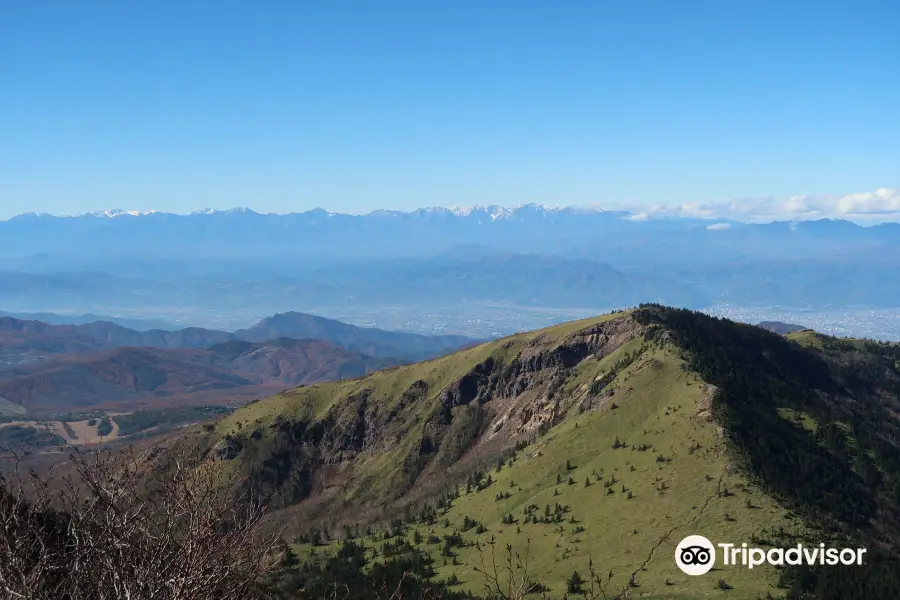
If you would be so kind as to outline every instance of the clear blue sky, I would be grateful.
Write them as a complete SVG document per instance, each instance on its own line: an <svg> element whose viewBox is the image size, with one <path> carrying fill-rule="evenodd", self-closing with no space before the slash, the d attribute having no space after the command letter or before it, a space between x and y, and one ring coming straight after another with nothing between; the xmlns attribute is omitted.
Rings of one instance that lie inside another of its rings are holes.
<svg viewBox="0 0 900 600"><path fill-rule="evenodd" d="M5 3L0 18L0 219L24 211L76 213L109 207L177 211L245 206L264 211L301 211L317 206L347 212L439 205L541 202L549 205L713 201L742 197L839 194L900 186L900 8L897 0L828 2L766 0L554 2L484 0L436 2L344 1L249 2L48 0Z"/></svg>

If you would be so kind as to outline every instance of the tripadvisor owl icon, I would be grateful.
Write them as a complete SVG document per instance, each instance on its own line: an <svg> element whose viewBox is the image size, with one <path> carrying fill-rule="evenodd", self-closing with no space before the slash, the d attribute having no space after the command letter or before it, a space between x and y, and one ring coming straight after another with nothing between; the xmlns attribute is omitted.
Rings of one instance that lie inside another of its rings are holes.
<svg viewBox="0 0 900 600"><path fill-rule="evenodd" d="M675 555L675 561L677 565L684 573L694 576L705 574L711 570L715 564L715 547L707 538L697 535L690 535L682 540L676 548Z"/></svg>

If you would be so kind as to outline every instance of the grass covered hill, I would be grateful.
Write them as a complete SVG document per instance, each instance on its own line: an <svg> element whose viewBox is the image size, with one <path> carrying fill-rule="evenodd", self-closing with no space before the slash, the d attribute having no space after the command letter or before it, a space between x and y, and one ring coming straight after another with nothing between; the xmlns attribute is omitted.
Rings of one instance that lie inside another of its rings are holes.
<svg viewBox="0 0 900 600"><path fill-rule="evenodd" d="M318 560L347 551L346 540L353 537L360 569L366 572L392 557L415 556L421 577L450 582L458 592L482 592L484 542L529 555L534 587L554 599L579 589L590 560L609 590L661 598L765 597L882 598L900 588L897 548L900 543L900 422L900 348L894 345L831 338L805 331L786 336L688 311L649 305L506 338L424 362L387 369L358 379L309 386L254 402L212 425L192 431L184 441L205 447L205 459L274 498L273 521L282 524L296 554ZM781 546L824 543L867 546L870 559L864 568L723 568L704 577L688 577L673 564L675 545L689 533L717 541Z"/></svg>

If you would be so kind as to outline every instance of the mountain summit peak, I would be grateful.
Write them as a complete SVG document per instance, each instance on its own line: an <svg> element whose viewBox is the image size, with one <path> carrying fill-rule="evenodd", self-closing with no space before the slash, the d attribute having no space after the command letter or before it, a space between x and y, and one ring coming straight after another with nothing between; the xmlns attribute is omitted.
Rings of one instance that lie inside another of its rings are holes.
<svg viewBox="0 0 900 600"><path fill-rule="evenodd" d="M145 211L138 211L136 210L126 211L122 209L114 208L108 208L100 211L89 213L84 216L91 216L101 218L113 218L125 216L144 216L154 214L158 211L153 210Z"/></svg>

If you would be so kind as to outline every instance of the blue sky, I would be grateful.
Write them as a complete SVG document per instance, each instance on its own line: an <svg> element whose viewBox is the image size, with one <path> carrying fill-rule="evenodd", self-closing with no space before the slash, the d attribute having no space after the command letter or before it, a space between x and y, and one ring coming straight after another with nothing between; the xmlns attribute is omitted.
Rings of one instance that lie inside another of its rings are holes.
<svg viewBox="0 0 900 600"><path fill-rule="evenodd" d="M249 2L218 1L76 2L7 2L0 25L0 219L21 212L77 213L110 207L181 212L246 205L260 211L301 211L317 206L344 213L438 205L546 203L620 205L707 203L742 198L837 195L900 187L900 2L647 1L587 2L482 1L422 2Z"/></svg>

